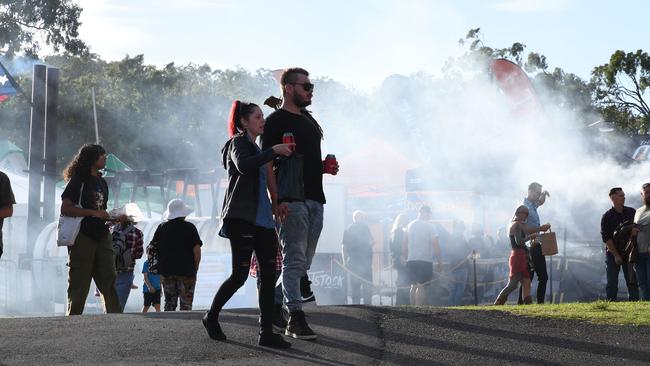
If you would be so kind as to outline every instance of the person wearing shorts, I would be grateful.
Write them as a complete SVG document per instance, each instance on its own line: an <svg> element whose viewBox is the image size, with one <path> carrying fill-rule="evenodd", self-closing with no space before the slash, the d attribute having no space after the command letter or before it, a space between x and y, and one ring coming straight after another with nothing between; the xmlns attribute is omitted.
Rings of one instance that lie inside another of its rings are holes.
<svg viewBox="0 0 650 366"><path fill-rule="evenodd" d="M412 261L407 261L407 268L409 275L410 283L412 286L417 285L425 285L432 281L433 277L433 261L414 260Z"/></svg>
<svg viewBox="0 0 650 366"><path fill-rule="evenodd" d="M438 264L438 271L440 271L442 266L438 236L435 226L430 222L431 216L431 208L428 206L422 206L419 211L418 218L407 225L407 240L403 245L403 260L405 260L411 286L410 293L411 305L423 305L427 295L426 291L428 283L433 279L433 263L434 253Z"/></svg>
<svg viewBox="0 0 650 366"><path fill-rule="evenodd" d="M160 303L161 305L161 290L160 275L149 272L149 268L148 261L145 261L143 267L142 271L144 279L143 289L144 305L142 311L144 313L148 312L149 308L153 305L157 313L161 311Z"/></svg>

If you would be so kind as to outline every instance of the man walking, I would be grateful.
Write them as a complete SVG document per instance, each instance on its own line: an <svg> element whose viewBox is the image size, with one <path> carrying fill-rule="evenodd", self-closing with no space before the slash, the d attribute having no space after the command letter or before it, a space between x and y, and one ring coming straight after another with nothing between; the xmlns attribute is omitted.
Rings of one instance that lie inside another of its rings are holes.
<svg viewBox="0 0 650 366"><path fill-rule="evenodd" d="M0 257L2 256L3 250L2 231L4 219L13 216L13 206L16 202L15 203L15 199L8 176L4 173L0 171Z"/></svg>
<svg viewBox="0 0 650 366"><path fill-rule="evenodd" d="M306 322L302 306L303 301L314 300L307 274L311 265L323 224L323 206L325 202L322 180L325 172L321 151L322 129L318 123L305 108L311 104L314 86L310 81L308 72L301 68L291 68L284 71L280 81L283 99L281 108L267 117L262 142L262 150L267 149L276 144L282 143L283 134L292 133L296 144L293 159L302 158L302 175L294 178L294 185L304 188L304 195L300 197L279 197L280 202L273 202L273 206L279 206L279 216L284 218L279 231L283 257L281 281L285 304L289 312L289 321L285 331L286 335L296 338L314 340L316 335ZM282 176L283 164L276 164L276 174L278 178ZM278 179L278 192L282 193L284 180ZM336 163L328 173L335 175L339 171ZM274 318L281 315L274 313ZM303 300L301 293L306 295Z"/></svg>
<svg viewBox="0 0 650 366"><path fill-rule="evenodd" d="M536 238L530 243L530 252L534 268L534 272L531 275L531 282L535 273L538 279L537 292L537 303L542 305L545 301L546 289L548 278L546 260L542 253L541 244ZM547 191L542 191L542 185L536 182L532 182L528 187L528 196L524 198L523 203L529 210L529 215L526 223L528 227L538 228L541 226L537 208L544 204L546 200L550 195ZM523 303L521 287L519 293L520 303Z"/></svg>
<svg viewBox="0 0 650 366"><path fill-rule="evenodd" d="M635 301L639 299L639 290L637 285L633 279L634 273L631 272L631 267L623 252L625 244L621 245L616 245L614 238L614 232L622 223L634 223L635 209L625 206L625 193L621 187L610 188L609 196L613 207L603 214L601 221L601 237L606 246L606 272L607 276L606 295L608 301L617 301L618 285L618 279L620 270L622 269L628 292L628 300Z"/></svg>

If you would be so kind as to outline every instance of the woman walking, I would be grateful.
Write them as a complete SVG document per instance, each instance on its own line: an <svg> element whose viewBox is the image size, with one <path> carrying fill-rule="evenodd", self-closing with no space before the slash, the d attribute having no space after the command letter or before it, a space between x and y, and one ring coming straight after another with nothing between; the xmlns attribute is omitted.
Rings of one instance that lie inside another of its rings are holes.
<svg viewBox="0 0 650 366"><path fill-rule="evenodd" d="M81 223L80 230L73 245L68 248L68 279L66 315L78 315L83 313L84 308L90 285L91 279L94 280L101 295L102 303L107 313L118 313L122 312L116 289L116 273L112 237L105 223L110 217L106 210L108 199L108 185L99 172L106 165L106 150L100 145L84 144L64 170L63 177L68 182L62 195L61 216L84 217ZM79 202L82 207L76 207Z"/></svg>
<svg viewBox="0 0 650 366"><path fill-rule="evenodd" d="M226 337L218 322L219 313L225 304L246 281L253 251L259 263L260 289L258 294L260 313L259 345L277 348L287 348L291 345L282 336L272 332L272 316L274 300L275 274L275 266L278 247L278 239L273 218L272 207L267 190L267 164L279 155L290 156L293 144L279 144L262 152L255 141L263 132L265 120L261 110L256 104L235 101L231 110L229 122L229 132L231 137L222 149L222 163L228 174L228 184L221 215L223 222L219 235L229 238L232 255L232 274L221 286L215 295L210 309L203 318L203 324L212 339L224 341Z"/></svg>
<svg viewBox="0 0 650 366"><path fill-rule="evenodd" d="M524 304L532 304L531 289L531 280L526 242L539 236L539 231L545 231L550 228L550 224L545 224L538 228L537 227L531 228L525 224L529 213L528 209L525 205L521 205L516 210L512 221L509 228L509 236L512 250L510 255L509 262L510 271L509 274L509 280L505 288L502 289L493 305L502 305L506 303L509 294L516 289L521 282L523 292Z"/></svg>

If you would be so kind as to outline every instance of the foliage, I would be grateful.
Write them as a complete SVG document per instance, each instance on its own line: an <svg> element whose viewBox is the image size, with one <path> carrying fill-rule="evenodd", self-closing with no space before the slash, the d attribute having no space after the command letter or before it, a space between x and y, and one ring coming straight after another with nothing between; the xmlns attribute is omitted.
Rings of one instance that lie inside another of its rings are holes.
<svg viewBox="0 0 650 366"><path fill-rule="evenodd" d="M0 49L7 57L11 58L17 53L23 51L27 56L36 57L40 49L42 40L56 51L61 49L74 54L82 54L87 52L86 45L78 38L79 19L82 9L70 0L0 0Z"/></svg>
<svg viewBox="0 0 650 366"><path fill-rule="evenodd" d="M613 122L622 130L633 133L638 132L644 134L650 132L650 108L646 99L648 90L650 86L650 57L647 52L640 50L627 53L619 49L611 55L609 63L594 68L592 81L596 86L594 97L607 121Z"/></svg>
<svg viewBox="0 0 650 366"><path fill-rule="evenodd" d="M520 42L514 42L511 46L502 48L495 48L485 45L479 27L468 31L466 37L459 40L459 45L467 47L466 52L458 59L452 60L446 65L446 70L451 70L455 67L459 67L464 71L477 72L489 77L489 62L498 58L506 59L518 65L526 71L539 95L543 105L548 109L561 109L565 111L573 111L575 115L583 125L594 122L593 115L598 112L592 97L594 90L593 84L583 80L575 74L569 73L557 67L550 72L546 56L536 52L530 52L525 56L526 45Z"/></svg>
<svg viewBox="0 0 650 366"><path fill-rule="evenodd" d="M100 143L134 168L161 171L168 168L194 167L209 170L217 167L219 149L227 139L226 122L230 104L234 98L248 99L259 103L278 89L269 70L260 70L254 73L242 69L232 70L212 70L209 66L192 64L179 66L172 63L160 68L146 64L142 55L127 57L119 61L107 62L92 54L81 56L66 54L47 57L44 62L61 70L58 114L59 118L58 165L59 172L81 144L95 140L91 91L95 90ZM0 105L0 118L4 135L26 150L29 133L29 105L24 98L16 97ZM26 90L31 80L19 78L19 82Z"/></svg>

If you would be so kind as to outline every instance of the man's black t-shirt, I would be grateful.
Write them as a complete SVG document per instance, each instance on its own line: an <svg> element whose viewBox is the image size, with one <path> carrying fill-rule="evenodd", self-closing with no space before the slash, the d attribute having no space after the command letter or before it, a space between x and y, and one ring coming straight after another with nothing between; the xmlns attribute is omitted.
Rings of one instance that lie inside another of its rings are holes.
<svg viewBox="0 0 650 366"><path fill-rule="evenodd" d="M75 175L70 180L61 196L62 199L67 198L76 205L79 203L79 198L82 182L84 183L81 204L82 208L94 210L107 210L107 205L109 192L107 182L101 177L95 176L91 176L85 179ZM109 232L105 220L94 217L86 217L82 220L80 230L85 235L97 240L104 238Z"/></svg>
<svg viewBox="0 0 650 366"><path fill-rule="evenodd" d="M323 166L321 150L321 134L319 129L309 116L294 114L283 109L279 109L271 114L267 117L262 138L262 150L265 150L277 144L281 144L283 134L289 132L294 135L296 146L295 152L304 155L304 168L303 177L305 193L305 198L325 204L325 196L323 190Z"/></svg>
<svg viewBox="0 0 650 366"><path fill-rule="evenodd" d="M176 218L163 223L159 225L154 234L152 241L156 243L158 251L159 267L159 274L166 276L187 276L192 277L196 276L196 265L193 250L195 245L202 246L202 242L195 226L190 222L184 220L184 218Z"/></svg>

